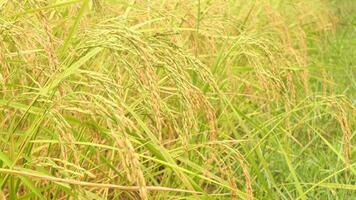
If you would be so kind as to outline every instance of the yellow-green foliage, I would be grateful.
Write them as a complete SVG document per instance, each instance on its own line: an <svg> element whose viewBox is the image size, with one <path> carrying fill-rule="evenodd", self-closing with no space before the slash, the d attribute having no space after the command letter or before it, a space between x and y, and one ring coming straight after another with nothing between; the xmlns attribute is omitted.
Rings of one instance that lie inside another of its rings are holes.
<svg viewBox="0 0 356 200"><path fill-rule="evenodd" d="M325 66L322 57L329 55L322 49L330 47L326 41L337 41L344 15L338 15L335 9L346 10L347 0L337 3L325 0L234 0L230 1L218 0L148 0L52 0L44 1L32 0L20 1L0 0L0 197L7 199L307 199L333 199L334 195L344 200L355 198L355 105L350 99L354 94L338 92L345 89L333 80L333 69Z"/></svg>

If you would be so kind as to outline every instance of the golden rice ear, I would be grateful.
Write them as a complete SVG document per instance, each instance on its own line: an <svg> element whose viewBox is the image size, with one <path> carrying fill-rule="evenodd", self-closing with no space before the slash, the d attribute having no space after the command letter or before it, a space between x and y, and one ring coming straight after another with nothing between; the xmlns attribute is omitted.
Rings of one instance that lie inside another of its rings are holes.
<svg viewBox="0 0 356 200"><path fill-rule="evenodd" d="M343 153L346 165L346 167L349 167L350 166L351 158L351 141L352 133L350 124L350 120L347 113L346 113L345 109L352 109L352 106L350 106L349 107L348 102L343 102L340 104L336 104L337 106L336 118L339 123L340 126L343 134L343 140L342 138L343 146Z"/></svg>
<svg viewBox="0 0 356 200"><path fill-rule="evenodd" d="M343 96L331 96L327 97L323 97L330 109L331 109L332 113L339 124L339 125L341 129L342 136L343 154L345 166L347 168L349 168L351 163L352 143L351 144L352 132L352 124L354 123L354 119L352 117L354 114L356 109L355 108L348 99Z"/></svg>
<svg viewBox="0 0 356 200"><path fill-rule="evenodd" d="M112 136L115 140L118 148L122 149L124 151L119 152L120 158L121 158L121 162L127 178L129 181L139 186L139 188L140 198L144 200L148 199L148 197L145 178L140 164L139 159L131 142L128 138L127 134L123 132L120 128L119 130L121 131L111 133Z"/></svg>

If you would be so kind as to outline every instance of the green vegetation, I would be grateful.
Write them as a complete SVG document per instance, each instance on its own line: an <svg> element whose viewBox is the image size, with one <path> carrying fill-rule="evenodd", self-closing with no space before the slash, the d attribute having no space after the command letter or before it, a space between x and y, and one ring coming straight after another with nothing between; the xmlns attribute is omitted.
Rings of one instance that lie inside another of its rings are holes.
<svg viewBox="0 0 356 200"><path fill-rule="evenodd" d="M194 0L149 0L26 0L20 1L0 0L0 199L262 199L356 199L356 107L356 3L352 0L250 0Z"/></svg>

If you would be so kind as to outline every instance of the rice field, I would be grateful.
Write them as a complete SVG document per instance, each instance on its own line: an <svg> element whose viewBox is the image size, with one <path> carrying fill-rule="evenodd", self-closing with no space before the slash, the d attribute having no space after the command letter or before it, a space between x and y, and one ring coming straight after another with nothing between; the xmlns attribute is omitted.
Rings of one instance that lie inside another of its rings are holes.
<svg viewBox="0 0 356 200"><path fill-rule="evenodd" d="M199 199L294 200L323 199L356 200L356 3L352 0L109 0L0 0L0 200L53 199L104 200L161 199L168 200Z"/></svg>

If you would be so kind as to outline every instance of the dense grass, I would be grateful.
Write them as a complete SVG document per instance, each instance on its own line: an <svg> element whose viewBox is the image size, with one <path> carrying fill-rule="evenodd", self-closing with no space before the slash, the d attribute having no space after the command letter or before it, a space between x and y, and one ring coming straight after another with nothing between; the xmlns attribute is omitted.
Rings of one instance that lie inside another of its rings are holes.
<svg viewBox="0 0 356 200"><path fill-rule="evenodd" d="M208 0L186 1L171 0L143 1L100 0L46 1L29 0L23 1L0 0L0 199L242 199L356 199L356 150L355 145L356 53L356 4L351 0L298 0L212 1Z"/></svg>

